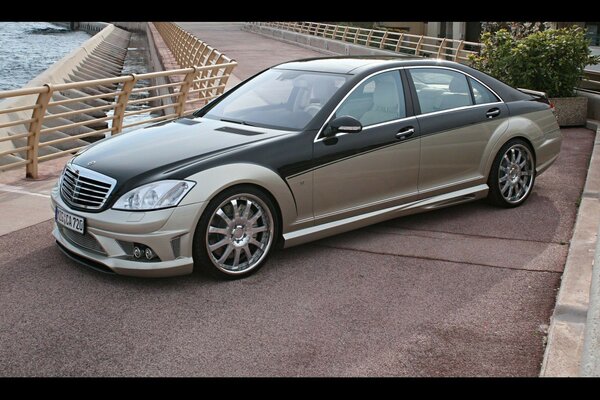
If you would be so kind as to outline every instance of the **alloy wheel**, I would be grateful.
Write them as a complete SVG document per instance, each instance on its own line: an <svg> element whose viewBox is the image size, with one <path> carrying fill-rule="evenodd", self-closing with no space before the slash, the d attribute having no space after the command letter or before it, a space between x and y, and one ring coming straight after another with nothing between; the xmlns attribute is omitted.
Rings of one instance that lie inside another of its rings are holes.
<svg viewBox="0 0 600 400"><path fill-rule="evenodd" d="M508 148L509 149L503 155L499 165L498 176L498 182L500 193L506 202L513 204L518 203L528 195L532 187L534 170L533 169L534 161L530 150L525 146L521 144L516 144Z"/></svg>
<svg viewBox="0 0 600 400"><path fill-rule="evenodd" d="M248 193L237 194L226 199L216 208L211 217L206 232L206 248L212 262L218 269L227 274L239 274L247 272L259 265L268 252L272 244L274 236L273 218L270 209L260 198Z"/></svg>

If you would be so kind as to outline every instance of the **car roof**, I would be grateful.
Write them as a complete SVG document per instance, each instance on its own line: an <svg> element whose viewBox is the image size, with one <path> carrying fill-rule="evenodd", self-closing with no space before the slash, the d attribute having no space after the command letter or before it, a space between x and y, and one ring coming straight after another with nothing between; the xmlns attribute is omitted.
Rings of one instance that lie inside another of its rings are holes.
<svg viewBox="0 0 600 400"><path fill-rule="evenodd" d="M457 63L438 59L427 59L427 58L398 55L399 56L349 56L327 57L310 58L291 61L276 65L272 68L309 71L348 74L355 74L367 71L372 71L399 66L420 65L448 65L457 66Z"/></svg>
<svg viewBox="0 0 600 400"><path fill-rule="evenodd" d="M427 58L401 55L395 56L366 56L344 56L311 58L291 61L276 65L273 69L283 69L345 74L364 76L382 70L390 68L412 66L426 66L449 67L470 74L490 87L505 101L529 100L532 96L519 91L496 79L484 73L466 65L451 61L433 58Z"/></svg>

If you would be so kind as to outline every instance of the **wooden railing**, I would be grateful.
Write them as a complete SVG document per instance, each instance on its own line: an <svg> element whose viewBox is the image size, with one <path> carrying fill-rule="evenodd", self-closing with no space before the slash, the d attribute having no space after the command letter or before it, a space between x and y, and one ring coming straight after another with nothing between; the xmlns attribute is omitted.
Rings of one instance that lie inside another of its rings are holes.
<svg viewBox="0 0 600 400"><path fill-rule="evenodd" d="M157 122L187 115L224 92L228 80L237 63L225 55L174 24L161 22L153 24L180 67L164 71L74 82L48 84L40 86L0 92L0 171L26 166L26 177L38 178L38 163L76 152L96 140L117 134L140 125Z"/></svg>
<svg viewBox="0 0 600 400"><path fill-rule="evenodd" d="M25 166L27 177L38 178L38 163L73 153L88 145L87 140L119 134L125 129L140 125L184 116L194 111L185 105L193 104L199 107L224 92L224 82L237 63L231 61L202 66L142 74L134 74L119 77L27 88L0 92L0 99L24 98L19 107L5 108L0 100L0 171ZM172 103L135 109L141 103L151 103L166 97L173 99ZM169 93L145 97L136 96L143 92L152 92L162 88L169 88ZM174 76L181 78L174 83L153 84L155 79ZM145 119L134 119L141 113L158 113L163 114ZM105 117L91 119L90 115L100 112L105 113ZM147 83L142 86L135 86L140 81ZM74 109L69 108L75 103L79 105ZM71 122L76 115L78 122ZM53 99L58 93L60 100Z"/></svg>
<svg viewBox="0 0 600 400"><path fill-rule="evenodd" d="M312 22L252 22L253 25L264 26L341 41L374 48L423 57L441 58L467 64L470 54L477 54L481 47L480 43L451 39L423 36L388 30L368 29L358 27Z"/></svg>
<svg viewBox="0 0 600 400"><path fill-rule="evenodd" d="M225 63L229 63L233 60L177 25L169 22L153 22L154 25L169 48L175 57L177 62L182 68L203 65L212 65Z"/></svg>

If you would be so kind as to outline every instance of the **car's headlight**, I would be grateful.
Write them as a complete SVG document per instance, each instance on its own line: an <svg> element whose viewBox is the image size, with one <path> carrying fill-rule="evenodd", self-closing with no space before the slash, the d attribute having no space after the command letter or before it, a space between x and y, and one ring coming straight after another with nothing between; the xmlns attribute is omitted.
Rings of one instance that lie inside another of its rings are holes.
<svg viewBox="0 0 600 400"><path fill-rule="evenodd" d="M178 180L166 180L155 182L141 186L128 192L124 195L113 205L112 209L125 210L149 210L172 207L178 205L185 195L195 186L195 182Z"/></svg>

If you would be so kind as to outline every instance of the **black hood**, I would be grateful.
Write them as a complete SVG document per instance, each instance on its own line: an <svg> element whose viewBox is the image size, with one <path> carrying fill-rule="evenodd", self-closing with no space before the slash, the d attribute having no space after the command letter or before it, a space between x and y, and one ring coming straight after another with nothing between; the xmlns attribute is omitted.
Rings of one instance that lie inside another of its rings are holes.
<svg viewBox="0 0 600 400"><path fill-rule="evenodd" d="M101 141L87 148L73 159L73 163L116 179L118 189L134 178L139 185L145 176L159 174L224 153L261 141L286 134L287 132L247 126L205 118L189 119L184 118L123 134Z"/></svg>

